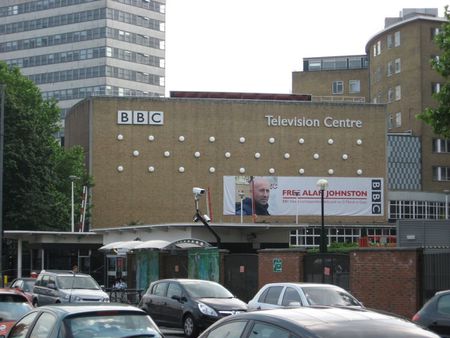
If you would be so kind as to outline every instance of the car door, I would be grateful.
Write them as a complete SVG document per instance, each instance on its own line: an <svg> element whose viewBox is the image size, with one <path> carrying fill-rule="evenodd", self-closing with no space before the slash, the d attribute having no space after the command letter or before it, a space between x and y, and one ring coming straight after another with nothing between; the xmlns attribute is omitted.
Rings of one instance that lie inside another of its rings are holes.
<svg viewBox="0 0 450 338"><path fill-rule="evenodd" d="M281 306L285 307L294 306L300 306L304 305L302 303L301 296L298 290L292 287L286 287L282 295L281 304Z"/></svg>
<svg viewBox="0 0 450 338"><path fill-rule="evenodd" d="M257 310L264 310L278 308L280 307L279 303L280 297L284 288L284 286L280 285L275 285L277 286L273 286L267 287L267 288L261 295L258 300Z"/></svg>
<svg viewBox="0 0 450 338"><path fill-rule="evenodd" d="M181 326L183 314L184 306L187 297L183 297L183 291L181 287L178 282L170 282L167 289L166 300L162 307L162 311L163 315L167 321L168 325L173 326Z"/></svg>
<svg viewBox="0 0 450 338"><path fill-rule="evenodd" d="M450 294L447 294L440 296L436 303L436 309L435 313L436 315L433 320L429 328L436 333L440 335L450 336Z"/></svg>
<svg viewBox="0 0 450 338"><path fill-rule="evenodd" d="M155 284L152 288L151 293L147 300L147 305L148 313L154 321L160 324L164 323L165 319L165 315L163 313L163 305L166 299L166 294L169 282L160 282Z"/></svg>

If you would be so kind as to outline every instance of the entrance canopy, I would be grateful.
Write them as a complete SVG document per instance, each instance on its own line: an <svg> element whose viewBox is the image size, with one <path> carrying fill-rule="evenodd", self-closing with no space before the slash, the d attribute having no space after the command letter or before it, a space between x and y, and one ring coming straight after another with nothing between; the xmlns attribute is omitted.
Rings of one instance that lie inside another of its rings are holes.
<svg viewBox="0 0 450 338"><path fill-rule="evenodd" d="M159 250L165 250L182 249L198 247L212 247L209 243L199 239L182 239L171 242L162 240L136 241L138 240L129 241L125 241L113 242L105 245L99 248L100 251L111 252L118 254L125 254L131 251L142 250L150 250L154 249Z"/></svg>

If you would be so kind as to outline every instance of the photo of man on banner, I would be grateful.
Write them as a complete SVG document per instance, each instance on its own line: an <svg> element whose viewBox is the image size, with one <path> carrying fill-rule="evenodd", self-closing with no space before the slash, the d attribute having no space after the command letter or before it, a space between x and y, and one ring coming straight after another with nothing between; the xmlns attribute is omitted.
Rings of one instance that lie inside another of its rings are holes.
<svg viewBox="0 0 450 338"><path fill-rule="evenodd" d="M269 206L268 202L269 202L271 184L267 177L259 176L249 176L246 183L249 197L245 197L238 202L236 202L236 206L235 215L241 215L241 213L246 216L251 215L270 215L268 210Z"/></svg>

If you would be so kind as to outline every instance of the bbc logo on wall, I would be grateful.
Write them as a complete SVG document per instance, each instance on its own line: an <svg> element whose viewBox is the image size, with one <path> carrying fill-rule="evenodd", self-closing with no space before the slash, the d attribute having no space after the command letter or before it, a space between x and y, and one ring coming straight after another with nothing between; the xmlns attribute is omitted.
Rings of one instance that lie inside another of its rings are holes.
<svg viewBox="0 0 450 338"><path fill-rule="evenodd" d="M371 194L372 200L372 214L377 215L381 215L382 213L382 183L380 179L373 179L371 184L372 188Z"/></svg>

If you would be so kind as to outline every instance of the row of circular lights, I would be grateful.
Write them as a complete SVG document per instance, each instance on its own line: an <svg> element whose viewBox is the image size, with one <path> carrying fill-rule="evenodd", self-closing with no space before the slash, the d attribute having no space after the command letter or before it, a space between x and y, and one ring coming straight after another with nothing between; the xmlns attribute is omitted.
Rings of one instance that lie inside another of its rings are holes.
<svg viewBox="0 0 450 338"><path fill-rule="evenodd" d="M120 164L117 168L118 173L119 172L123 172L124 171L124 167ZM184 173L185 172L185 168L181 165L178 169L179 174L180 173ZM247 170L243 167L242 166L239 170L239 174L244 174ZM156 170L154 166L149 166L148 169L149 172L152 173ZM304 168L300 168L298 171L300 175L302 175L306 172ZM356 174L360 176L363 172L362 169L356 169ZM215 173L216 170L215 167L210 167L209 170L210 173ZM276 169L272 168L271 168L268 170L269 174L274 174ZM328 169L328 174L330 175L334 175L334 169Z"/></svg>
<svg viewBox="0 0 450 338"><path fill-rule="evenodd" d="M193 153L195 158L200 158L201 156L201 152L197 151ZM139 150L134 150L132 154L133 154L134 157L138 157L140 154ZM163 155L167 158L171 156L171 155L170 151L164 151ZM317 153L313 153L313 159L318 160L321 156ZM342 153L342 159L346 161L349 157L349 155L344 153L343 155ZM261 153L257 152L253 156L257 159L261 158ZM227 159L231 157L231 153L229 152L225 152L224 155ZM290 159L290 153L286 153L282 156L286 159Z"/></svg>
<svg viewBox="0 0 450 338"><path fill-rule="evenodd" d="M151 142L155 141L156 139L154 135L149 135L147 139ZM117 134L117 140L122 141L125 137L121 134ZM179 142L183 142L186 140L185 136L179 136L178 138ZM275 142L275 138L271 136L268 140L269 143L274 144ZM209 142L214 143L216 139L215 139L214 135L209 137ZM239 140L240 143L244 143L246 142L246 138L244 137L240 137ZM299 138L298 143L300 144L304 144L305 142L304 138ZM334 140L330 138L331 139L328 139L327 143L331 145L334 144ZM357 138L356 143L358 145L362 145L362 140Z"/></svg>

